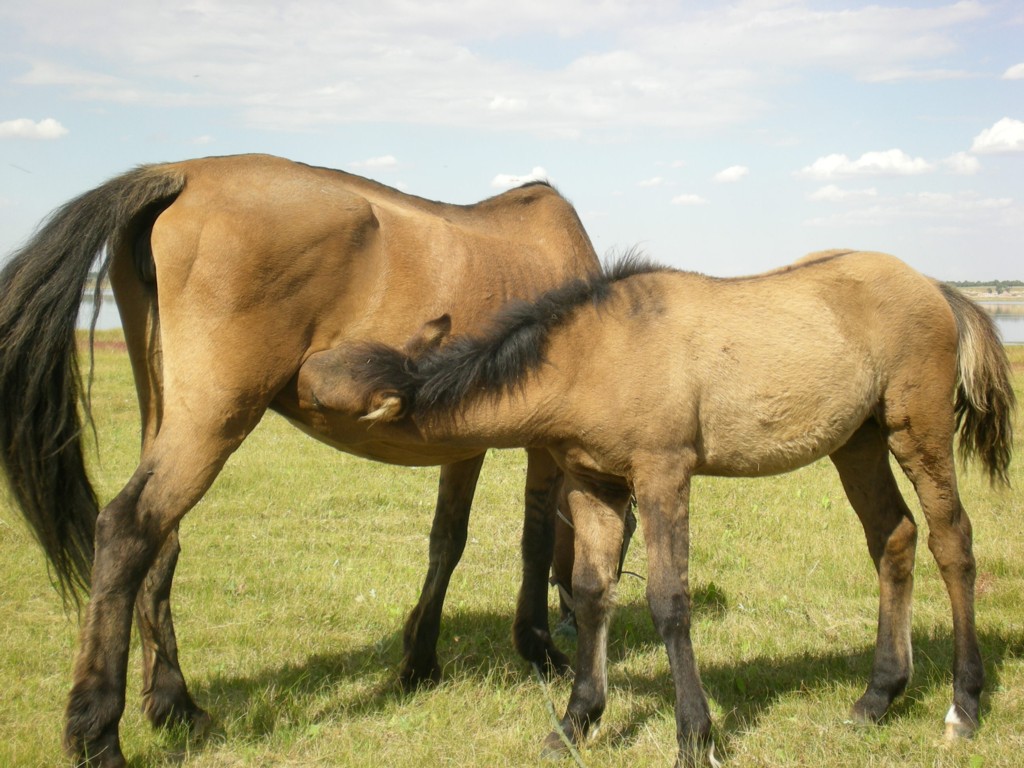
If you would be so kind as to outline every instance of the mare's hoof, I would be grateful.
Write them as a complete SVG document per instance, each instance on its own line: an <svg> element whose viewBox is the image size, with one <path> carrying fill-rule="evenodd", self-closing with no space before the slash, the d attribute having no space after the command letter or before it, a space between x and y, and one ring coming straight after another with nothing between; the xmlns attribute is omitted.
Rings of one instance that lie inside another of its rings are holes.
<svg viewBox="0 0 1024 768"><path fill-rule="evenodd" d="M521 657L531 664L535 664L541 668L546 676L557 675L564 675L571 670L571 662L568 656L558 649L548 632L535 627L515 626L513 638L515 646Z"/></svg>
<svg viewBox="0 0 1024 768"><path fill-rule="evenodd" d="M190 696L186 694L183 701L175 701L168 699L162 700L155 696L147 697L143 704L143 711L153 728L173 728L179 726L185 726L193 736L200 737L205 735L213 724L210 714L194 703Z"/></svg>
<svg viewBox="0 0 1024 768"><path fill-rule="evenodd" d="M399 673L399 681L402 688L406 693L411 693L417 690L428 688L436 685L440 682L442 674L440 665L435 660L428 664L412 664L407 661L403 663Z"/></svg>
<svg viewBox="0 0 1024 768"><path fill-rule="evenodd" d="M116 740L110 740L105 743L88 745L74 738L65 735L65 749L74 761L74 765L79 768L127 768L127 763Z"/></svg>
<svg viewBox="0 0 1024 768"><path fill-rule="evenodd" d="M565 676L571 672L571 659L552 645L546 652L544 670L549 675Z"/></svg>
<svg viewBox="0 0 1024 768"><path fill-rule="evenodd" d="M208 735L213 725L213 720L210 714L206 711L196 706L196 709L185 723L189 731L190 738L194 741L200 741Z"/></svg>

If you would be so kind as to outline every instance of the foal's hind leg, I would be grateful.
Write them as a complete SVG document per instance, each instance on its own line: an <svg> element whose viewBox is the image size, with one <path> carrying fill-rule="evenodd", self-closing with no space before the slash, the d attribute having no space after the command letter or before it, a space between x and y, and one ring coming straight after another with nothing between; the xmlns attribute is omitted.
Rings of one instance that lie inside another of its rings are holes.
<svg viewBox="0 0 1024 768"><path fill-rule="evenodd" d="M972 545L972 527L957 490L952 442L953 417L939 409L923 408L908 418L909 428L893 433L890 437L890 448L914 486L929 527L928 545L937 563L951 600L954 647L953 670L953 703L946 717L946 737L972 736L979 723L980 696L984 681L984 671L975 627L974 594L976 566Z"/></svg>
<svg viewBox="0 0 1024 768"><path fill-rule="evenodd" d="M916 527L909 509L900 493L890 466L888 448L881 430L872 420L862 426L848 442L830 457L838 470L847 495L863 526L869 551L878 574L879 584L879 617L874 661L871 679L866 691L852 707L852 716L858 721L875 722L882 717L894 699L903 692L912 673L911 612L916 535Z"/></svg>
<svg viewBox="0 0 1024 768"><path fill-rule="evenodd" d="M209 715L196 705L189 693L178 660L177 644L171 612L170 597L173 576L180 550L177 527L168 536L141 586L136 603L136 619L142 644L143 710L155 728L180 722L200 731L209 723Z"/></svg>
<svg viewBox="0 0 1024 768"><path fill-rule="evenodd" d="M443 605L450 578L462 555L466 543L469 514L484 455L443 466L440 473L437 503L430 535L428 571L419 600L406 621L404 632L404 655L399 674L403 687L410 689L422 684L440 681L441 670L437 660L436 649Z"/></svg>

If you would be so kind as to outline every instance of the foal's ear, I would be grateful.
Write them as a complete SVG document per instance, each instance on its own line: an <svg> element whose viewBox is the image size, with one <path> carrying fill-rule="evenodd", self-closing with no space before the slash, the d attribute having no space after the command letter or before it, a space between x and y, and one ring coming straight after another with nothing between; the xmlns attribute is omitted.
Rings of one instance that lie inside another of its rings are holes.
<svg viewBox="0 0 1024 768"><path fill-rule="evenodd" d="M404 350L408 356L415 358L440 346L451 331L451 319L449 314L444 314L439 317L425 323L416 334L404 345Z"/></svg>
<svg viewBox="0 0 1024 768"><path fill-rule="evenodd" d="M385 390L371 394L369 399L368 412L359 418L360 421L366 421L372 424L393 422L402 418L405 411L405 404L400 394L393 390Z"/></svg>

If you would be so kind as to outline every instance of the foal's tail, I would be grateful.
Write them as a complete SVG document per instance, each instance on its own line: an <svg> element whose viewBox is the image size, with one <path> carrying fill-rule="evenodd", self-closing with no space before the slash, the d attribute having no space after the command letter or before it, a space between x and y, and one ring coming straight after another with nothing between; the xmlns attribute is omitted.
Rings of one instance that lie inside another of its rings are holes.
<svg viewBox="0 0 1024 768"><path fill-rule="evenodd" d="M1012 418L1015 405L1015 396L1010 377L1010 365L995 324L989 315L955 288L940 284L941 289L955 316L958 332L958 382L955 400L955 410L959 432L961 453L965 459L977 455L989 473L990 479L1009 484L1008 472L1012 454L1013 432Z"/></svg>
<svg viewBox="0 0 1024 768"><path fill-rule="evenodd" d="M52 213L32 239L13 255L0 274L0 464L12 497L32 529L53 568L60 593L76 602L80 593L88 590L98 503L83 462L82 425L91 417L88 393L84 390L78 362L76 323L92 266L96 265L95 307L89 337L95 329L103 282L116 244L137 233L141 214L153 215L183 189L184 176L166 167L140 167L74 199Z"/></svg>

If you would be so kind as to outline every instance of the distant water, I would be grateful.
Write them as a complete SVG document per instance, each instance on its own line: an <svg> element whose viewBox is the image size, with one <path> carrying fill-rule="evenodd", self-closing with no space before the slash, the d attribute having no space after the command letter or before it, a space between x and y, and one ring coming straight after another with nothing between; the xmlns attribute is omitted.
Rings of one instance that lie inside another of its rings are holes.
<svg viewBox="0 0 1024 768"><path fill-rule="evenodd" d="M1014 304L1008 303L999 304L995 303L982 303L981 306L994 316L997 325L1001 333L1004 343L1009 344L1024 344L1024 302Z"/></svg>
<svg viewBox="0 0 1024 768"><path fill-rule="evenodd" d="M100 310L99 318L96 326L98 330L107 330L121 327L121 321L116 304L112 294L106 293L104 297ZM94 304L92 294L86 296L81 306L78 319L78 328L87 329L91 321Z"/></svg>
<svg viewBox="0 0 1024 768"><path fill-rule="evenodd" d="M982 303L981 306L994 316L997 325L1006 344L1024 344L1024 302L1018 303ZM121 327L121 321L112 295L106 294L101 307L97 328L103 330ZM90 295L83 303L79 317L79 328L88 328L93 306L92 298Z"/></svg>

